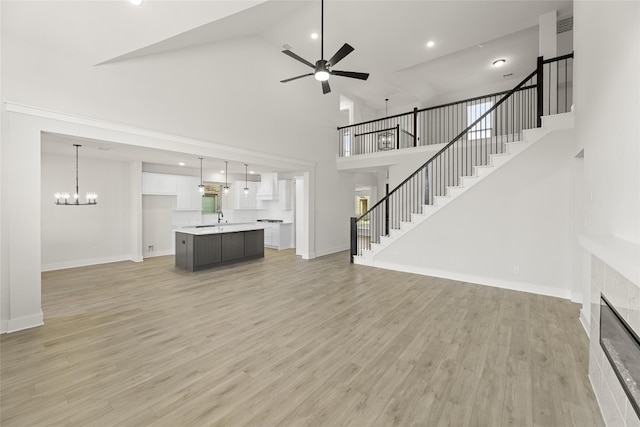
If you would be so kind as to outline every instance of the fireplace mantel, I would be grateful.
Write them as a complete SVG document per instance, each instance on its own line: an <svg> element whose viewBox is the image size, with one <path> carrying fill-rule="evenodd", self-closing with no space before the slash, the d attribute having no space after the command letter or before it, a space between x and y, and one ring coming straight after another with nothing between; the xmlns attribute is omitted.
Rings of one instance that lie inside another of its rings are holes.
<svg viewBox="0 0 640 427"><path fill-rule="evenodd" d="M580 244L591 253L596 256L635 284L640 288L640 267L639 263L640 257L640 245L635 243L612 236L602 236L580 235Z"/></svg>

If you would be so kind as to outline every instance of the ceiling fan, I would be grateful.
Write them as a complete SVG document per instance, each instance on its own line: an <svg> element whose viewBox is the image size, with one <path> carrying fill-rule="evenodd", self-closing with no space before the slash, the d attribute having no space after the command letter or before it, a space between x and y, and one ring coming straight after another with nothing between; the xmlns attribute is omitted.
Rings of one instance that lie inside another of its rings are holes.
<svg viewBox="0 0 640 427"><path fill-rule="evenodd" d="M281 52L297 60L314 69L314 72L297 76L280 81L283 83L289 82L301 78L309 76L315 76L316 80L320 81L322 85L323 94L328 94L331 90L328 80L331 75L353 78L363 80L367 80L370 74L366 73L334 70L331 68L353 51L353 47L346 43L331 57L328 61L324 59L323 44L324 8L324 0L321 0L321 32L320 36L321 46L321 59L316 61L315 65L287 49Z"/></svg>

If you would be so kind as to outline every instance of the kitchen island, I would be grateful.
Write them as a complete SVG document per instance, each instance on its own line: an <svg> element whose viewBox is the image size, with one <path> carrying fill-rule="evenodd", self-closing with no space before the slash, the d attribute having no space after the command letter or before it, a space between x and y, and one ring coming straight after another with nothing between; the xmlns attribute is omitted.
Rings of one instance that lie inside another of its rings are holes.
<svg viewBox="0 0 640 427"><path fill-rule="evenodd" d="M235 224L221 223L208 226L187 227L176 230L176 247L175 264L176 268L194 271L264 257L264 226L259 224Z"/></svg>

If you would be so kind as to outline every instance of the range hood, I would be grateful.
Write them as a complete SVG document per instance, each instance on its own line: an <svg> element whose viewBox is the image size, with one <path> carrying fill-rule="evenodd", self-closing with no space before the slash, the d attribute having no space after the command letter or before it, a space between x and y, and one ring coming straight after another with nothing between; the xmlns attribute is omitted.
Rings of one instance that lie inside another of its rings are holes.
<svg viewBox="0 0 640 427"><path fill-rule="evenodd" d="M256 200L278 200L279 197L278 192L278 173L265 173L261 174L261 182L256 194Z"/></svg>

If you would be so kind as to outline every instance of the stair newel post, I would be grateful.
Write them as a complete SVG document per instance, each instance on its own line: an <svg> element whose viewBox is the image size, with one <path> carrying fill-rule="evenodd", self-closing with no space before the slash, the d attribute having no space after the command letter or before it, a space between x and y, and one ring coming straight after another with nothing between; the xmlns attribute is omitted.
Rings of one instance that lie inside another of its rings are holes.
<svg viewBox="0 0 640 427"><path fill-rule="evenodd" d="M537 81L537 127L542 127L542 117L544 113L544 60L542 56L537 58L537 71L536 69Z"/></svg>
<svg viewBox="0 0 640 427"><path fill-rule="evenodd" d="M354 263L354 256L357 255L357 217L351 217L350 220L350 263Z"/></svg>
<svg viewBox="0 0 640 427"><path fill-rule="evenodd" d="M400 126L398 123L396 126L396 149L399 150L400 148Z"/></svg>
<svg viewBox="0 0 640 427"><path fill-rule="evenodd" d="M389 210L390 206L389 197L389 183L385 184L385 204L384 227L384 232L387 237L389 234L389 224L390 214Z"/></svg>
<svg viewBox="0 0 640 427"><path fill-rule="evenodd" d="M417 147L418 140L417 125L417 121L418 111L417 107L414 107L413 114L413 136L414 142L412 146Z"/></svg>

